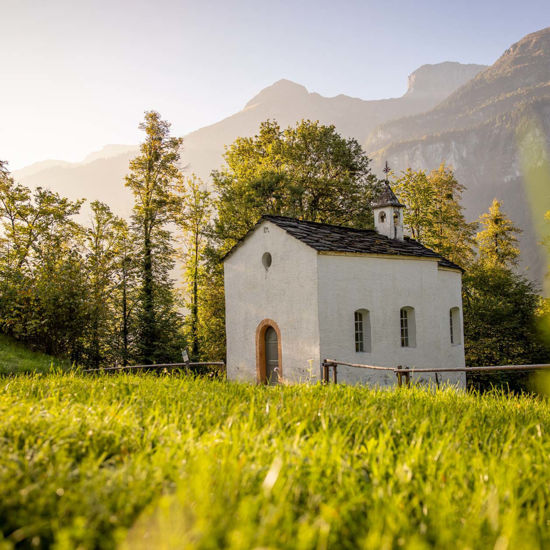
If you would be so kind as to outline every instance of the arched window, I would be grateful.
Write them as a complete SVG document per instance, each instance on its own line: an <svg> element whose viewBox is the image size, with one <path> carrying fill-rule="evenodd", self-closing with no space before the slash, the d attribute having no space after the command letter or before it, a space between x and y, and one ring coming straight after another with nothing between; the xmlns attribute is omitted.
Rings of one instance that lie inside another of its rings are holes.
<svg viewBox="0 0 550 550"><path fill-rule="evenodd" d="M400 335L401 347L416 347L416 337L415 314L414 308L407 306L400 309Z"/></svg>
<svg viewBox="0 0 550 550"><path fill-rule="evenodd" d="M355 352L371 352L371 333L370 314L368 310L364 309L361 309L354 312L355 330Z"/></svg>
<svg viewBox="0 0 550 550"><path fill-rule="evenodd" d="M384 223L386 219L386 213L383 211L382 210L379 214L379 221L380 223Z"/></svg>
<svg viewBox="0 0 550 550"><path fill-rule="evenodd" d="M460 319L460 309L457 307L452 307L449 312L450 334L450 341L452 345L456 345L461 344L462 333Z"/></svg>

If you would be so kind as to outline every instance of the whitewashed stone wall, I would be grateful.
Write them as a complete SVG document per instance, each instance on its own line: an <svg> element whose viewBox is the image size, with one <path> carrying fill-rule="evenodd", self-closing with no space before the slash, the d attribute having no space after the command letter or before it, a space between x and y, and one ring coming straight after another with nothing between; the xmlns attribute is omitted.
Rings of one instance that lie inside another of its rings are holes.
<svg viewBox="0 0 550 550"><path fill-rule="evenodd" d="M321 345L321 357L355 363L385 366L403 366L423 368L455 368L464 366L464 344L452 345L450 341L449 311L451 307L459 307L462 313L461 288L461 275L457 271L440 269L436 261L431 260L372 256L321 254L318 259L320 339ZM353 383L367 382L378 385L394 384L396 380L394 373L338 367L339 381ZM371 352L355 352L354 312L359 309L367 309L370 313L371 337ZM416 347L402 348L400 340L400 309L406 305L415 309L416 335ZM465 385L464 373L450 375L441 373L439 380ZM434 375L416 375L415 379L436 380ZM463 342L461 313L460 342Z"/></svg>
<svg viewBox="0 0 550 550"><path fill-rule="evenodd" d="M256 329L262 320L271 319L277 323L281 332L283 378L290 382L306 381L313 377L318 380L320 359L319 350L319 328L317 306L317 252L290 236L282 229L266 220L226 260L224 265L225 281L227 351L227 373L229 379L256 382ZM262 264L262 255L268 251L272 256L272 264L267 271Z"/></svg>

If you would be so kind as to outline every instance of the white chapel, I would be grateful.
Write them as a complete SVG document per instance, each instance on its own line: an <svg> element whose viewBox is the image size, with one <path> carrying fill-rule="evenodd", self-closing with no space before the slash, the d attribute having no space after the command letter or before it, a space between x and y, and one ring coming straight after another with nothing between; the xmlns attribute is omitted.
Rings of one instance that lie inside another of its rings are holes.
<svg viewBox="0 0 550 550"><path fill-rule="evenodd" d="M229 252L224 261L227 345L227 375L229 379L269 384L318 381L322 359L372 365L417 368L463 368L465 364L462 327L461 268L423 245L403 235L403 208L387 183L385 188L374 206L375 230L361 230L276 216L263 216L252 230ZM392 371L378 371L339 366L338 382L384 386L396 384L396 378ZM438 381L465 385L465 373L446 373L439 374ZM432 374L424 374L422 380L435 380Z"/></svg>

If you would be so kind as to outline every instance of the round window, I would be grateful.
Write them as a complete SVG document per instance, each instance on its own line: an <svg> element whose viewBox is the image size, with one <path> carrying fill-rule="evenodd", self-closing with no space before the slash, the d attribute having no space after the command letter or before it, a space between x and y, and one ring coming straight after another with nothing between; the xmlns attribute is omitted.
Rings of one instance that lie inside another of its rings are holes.
<svg viewBox="0 0 550 550"><path fill-rule="evenodd" d="M270 253L269 252L265 252L262 257L262 263L265 269L268 270L272 263L272 257Z"/></svg>

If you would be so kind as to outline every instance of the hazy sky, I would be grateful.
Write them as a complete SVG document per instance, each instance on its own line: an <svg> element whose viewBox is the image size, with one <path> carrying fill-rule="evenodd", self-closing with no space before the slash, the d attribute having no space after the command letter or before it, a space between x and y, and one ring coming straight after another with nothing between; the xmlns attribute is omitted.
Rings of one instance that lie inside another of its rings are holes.
<svg viewBox="0 0 550 550"><path fill-rule="evenodd" d="M492 64L506 48L527 34L550 25L550 2L546 0L493 0L489 1L407 0L352 1L298 0L0 0L0 159L8 160L12 170L48 158L77 161L108 143L138 143L141 137L137 127L146 109L156 109L173 124L173 133L179 136L240 110L253 95L280 78L289 78L327 97L342 93L367 99L397 96L404 94L408 74L423 64L450 61Z"/></svg>

